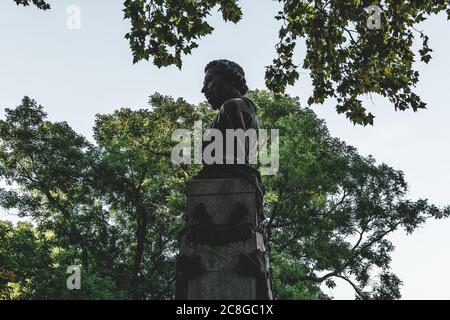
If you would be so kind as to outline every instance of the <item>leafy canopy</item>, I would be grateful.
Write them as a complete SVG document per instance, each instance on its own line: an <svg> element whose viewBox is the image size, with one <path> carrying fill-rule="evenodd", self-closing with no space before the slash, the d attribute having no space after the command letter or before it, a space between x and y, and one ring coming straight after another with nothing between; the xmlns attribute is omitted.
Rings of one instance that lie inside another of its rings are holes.
<svg viewBox="0 0 450 320"><path fill-rule="evenodd" d="M46 10L50 9L50 5L44 0L13 0L15 1L17 5L30 6L28 5L32 4L38 7L39 9Z"/></svg>
<svg viewBox="0 0 450 320"><path fill-rule="evenodd" d="M376 1L346 0L276 0L282 4L282 10L275 14L275 19L280 21L279 40L276 46L276 56L271 65L266 67L266 85L272 91L282 93L299 79L299 67L308 70L313 84L313 92L308 101L308 105L324 103L327 98L337 100L336 111L347 116L354 123L364 125L373 124L374 117L362 104L362 96L378 94L388 98L397 110L422 110L427 106L413 90L419 80L419 73L412 68L417 54L425 64L431 59L428 35L414 27L431 15L446 12L450 19L450 3L445 0ZM174 65L181 69L183 55L191 54L192 50L198 46L198 40L213 32L214 28L206 20L217 8L225 21L239 22L243 14L237 0L124 0L124 18L130 21L132 27L125 37L129 40L134 62L152 59L154 64L159 67ZM366 10L371 5L377 5L382 11L381 29L371 30L366 26L372 14ZM298 39L304 39L306 43L306 53L303 62L293 60ZM14 0L17 4L28 5L32 3L44 10L50 6L42 0ZM417 52L413 52L413 41L418 36L422 41L422 48Z"/></svg>
<svg viewBox="0 0 450 320"><path fill-rule="evenodd" d="M390 269L391 255L395 246L385 237L396 230L404 230L409 234L430 218L441 219L450 215L450 207L440 209L424 200L413 201L406 198L407 186L403 173L385 164L377 164L373 158L361 156L356 149L331 136L322 120L318 119L310 109L300 108L298 100L262 91L252 93L253 99L259 107L261 127L280 129L280 167L277 175L263 177L267 191L265 206L269 236L271 246L276 294L278 298L304 298L305 292L314 293L313 298L320 298L323 293L313 291L314 285L324 284L332 289L336 279L342 279L352 286L358 299L399 299L401 281ZM308 291L303 287L309 283Z"/></svg>
<svg viewBox="0 0 450 320"><path fill-rule="evenodd" d="M185 207L184 184L200 169L200 165L173 165L170 161L171 150L176 143L170 138L175 128L192 129L195 121L211 122L211 113L206 104L192 105L183 100L155 94L150 97L148 109L132 110L124 107L110 114L97 115L92 143L72 130L66 122L48 122L43 108L30 98L25 98L18 107L6 110L6 118L0 121L0 206L6 210L13 210L31 222L14 225L8 222L0 222L0 297L9 299L16 298L49 299L57 298L110 299L170 299L174 297L177 233L182 226ZM386 237L395 230L402 229L410 233L430 218L440 219L450 215L450 208L438 208L424 200L413 201L406 198L407 186L403 173L385 164L377 164L373 158L360 156L356 149L331 136L324 123L309 109L300 107L298 99L264 91L253 91L250 95L257 105L262 128L278 128L280 132L280 167L277 175L263 177L267 192L264 207L269 237L274 293L277 299L324 299L329 298L321 289L322 284L334 288L336 279L343 279L351 285L358 299L391 299L400 297L401 280L390 270L391 255L394 247ZM82 268L82 289L71 291L66 288L66 268L74 263Z"/></svg>

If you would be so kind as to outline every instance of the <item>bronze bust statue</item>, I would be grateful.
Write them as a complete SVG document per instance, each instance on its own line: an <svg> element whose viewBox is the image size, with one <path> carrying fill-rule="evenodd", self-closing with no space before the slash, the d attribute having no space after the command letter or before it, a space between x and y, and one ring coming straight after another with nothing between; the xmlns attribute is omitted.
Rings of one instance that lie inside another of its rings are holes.
<svg viewBox="0 0 450 320"><path fill-rule="evenodd" d="M213 109L218 110L218 113L211 126L212 129L218 129L224 138L223 142L224 158L221 164L208 164L204 163L204 167L196 179L204 179L234 177L242 177L252 182L257 188L259 192L261 202L264 191L259 172L249 165L249 152L251 152L251 147L247 139L243 142L238 140L234 145L233 155L235 159L229 159L230 150L226 149L226 130L231 129L235 130L242 129L244 132L251 129L258 131L258 123L257 110L255 105L249 98L245 96L248 90L246 83L244 70L237 63L223 59L211 61L205 68L205 77L202 92ZM237 158L239 148L243 149L245 156L245 160L241 161ZM203 151L210 142L203 141Z"/></svg>
<svg viewBox="0 0 450 320"><path fill-rule="evenodd" d="M252 141L257 139L258 121L256 106L245 94L248 90L243 69L236 63L226 60L216 60L209 63L204 70L206 74L202 91L213 109L218 112L211 126L214 132L210 140L206 132L203 139L203 169L194 179L244 178L256 187L256 192L243 192L239 195L239 186L243 181L233 181L231 190L236 191L236 195L230 199L227 192L204 194L206 189L200 188L201 198L190 202L191 207L186 214L187 223L180 233L182 243L192 245L196 254L184 250L177 258L177 278L176 299L187 299L189 295L189 280L201 277L205 271L204 256L214 256L217 247L223 247L218 251L228 253L217 255L213 260L229 259L233 261L237 258L237 263L230 269L227 261L227 270L213 271L224 276L224 271L241 274L243 280L248 277L257 281L252 283L256 299L272 299L269 263L269 245L264 221L263 204L264 191L259 172L249 164L256 164L255 158L251 158L253 150ZM252 252L231 250L222 251L230 245L237 242L246 243L245 247L256 245ZM224 223L215 224L208 209L214 207L225 216ZM204 288L216 288L218 283L222 285L218 292L230 287L225 285L225 281L206 281L201 283ZM229 182L223 180L204 183L196 182L192 185L208 186L217 185L222 188ZM236 132L250 132L255 135L249 140L245 134L236 138ZM221 210L223 205L230 205L230 210ZM264 242L261 247L261 235ZM232 130L233 136L227 135ZM238 287L230 289L239 291ZM253 211L256 203L256 212ZM255 197L255 203L251 197ZM194 197L192 193L188 196Z"/></svg>

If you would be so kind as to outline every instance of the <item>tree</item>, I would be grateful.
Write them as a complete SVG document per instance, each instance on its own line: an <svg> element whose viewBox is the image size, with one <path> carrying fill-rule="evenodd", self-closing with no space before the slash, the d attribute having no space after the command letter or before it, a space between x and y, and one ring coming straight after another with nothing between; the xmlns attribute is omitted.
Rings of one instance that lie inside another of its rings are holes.
<svg viewBox="0 0 450 320"><path fill-rule="evenodd" d="M64 122L53 123L45 119L46 115L42 107L26 96L21 105L14 109L5 109L6 119L0 121L0 175L6 187L0 189L0 205L6 209L15 209L20 217L27 217L37 224L35 236L28 232L31 245L39 240L47 251L53 248L58 251L56 259L47 259L48 263L40 264L25 278L30 285L44 285L48 280L39 280L41 275L48 274L55 283L55 274L59 274L59 279L63 279L67 266L80 263L85 273L93 277L109 277L117 263L117 245L114 241L115 227L109 224L110 214L96 196L93 180L97 157L95 148L83 137L77 134ZM28 292L34 298L50 297L57 298L56 292L49 292L50 284L46 283L43 291L36 287L22 292L22 297L29 297ZM28 268L27 261L31 262L35 255L23 251L13 249L22 259L15 270L22 274L23 268ZM88 297L97 295L84 287L84 295ZM55 288L65 289L65 281ZM52 250L47 256L55 254Z"/></svg>
<svg viewBox="0 0 450 320"><path fill-rule="evenodd" d="M403 173L384 164L377 164L373 158L360 156L356 149L335 138L331 137L323 121L318 119L310 109L300 107L297 99L257 91L252 94L253 99L259 107L259 114L264 128L280 128L280 167L277 175L263 178L268 193L265 202L268 221L268 229L275 269L291 267L289 272L279 272L280 277L275 279L277 296L287 297L287 289L292 286L291 297L297 297L298 285L324 283L331 288L335 287L334 278L346 280L354 289L358 299L376 299L399 298L401 281L390 271L391 254L395 247L385 237L396 230L403 229L409 234L430 218L440 219L449 216L450 208L439 209L425 200L412 201L405 198L407 186Z"/></svg>
<svg viewBox="0 0 450 320"><path fill-rule="evenodd" d="M29 223L20 222L15 226L10 222L0 220L0 260L1 264L0 273L0 299L122 299L126 297L123 291L117 288L112 278L106 275L99 269L86 272L82 268L82 284L80 290L68 290L66 285L67 277L67 265L71 265L76 254L68 248L59 246L57 239L52 232L41 233Z"/></svg>
<svg viewBox="0 0 450 320"><path fill-rule="evenodd" d="M98 115L94 131L97 144L93 145L77 134L65 123L52 123L48 121L42 107L28 97L24 98L21 105L14 109L6 109L6 120L0 120L0 177L11 187L0 189L0 205L7 209L17 209L20 217L28 217L37 223L36 233L43 234L50 232L55 234L58 249L65 251L67 258L60 263L60 269L41 267L40 271L49 273L60 272L64 278L65 267L79 260L83 270L112 280L115 286L111 286L110 297L122 296L125 291L130 298L165 299L173 297L175 268L176 234L180 228L184 180L188 176L187 169L170 164L171 133L177 126L189 121L189 127L200 113L187 103L153 95L151 102L154 106L154 111L122 109L111 115ZM93 292L85 291L85 297L93 296ZM46 292L46 297L59 297ZM23 290L19 297L27 297Z"/></svg>
<svg viewBox="0 0 450 320"><path fill-rule="evenodd" d="M159 273L160 281L150 282L152 286L160 285L165 291L172 286L174 274L174 255L168 257L165 252L176 252L175 234L180 223L176 209L168 210L168 203L176 203L182 193L182 187L187 174L182 167L172 165L170 161L171 147L174 143L170 139L172 131L179 125L193 126L194 121L198 115L195 111L194 107L181 100L175 101L155 94L150 100L153 110L142 110L134 111L125 108L117 111L110 115L98 115L94 131L101 159L96 182L111 209L118 212L125 212L130 215L124 219L133 221L132 227L135 231L136 246L132 264L131 279L132 298L163 298L139 284L156 274L152 272L144 272L141 264L147 264L151 270L170 270L169 274ZM144 250L149 258L145 259Z"/></svg>
<svg viewBox="0 0 450 320"><path fill-rule="evenodd" d="M417 30L415 26L433 14L444 12L450 17L450 4L447 0L406 1L314 0L277 0L284 5L274 18L282 23L276 48L277 56L271 65L266 67L266 85L271 91L283 93L288 85L292 85L299 79L299 66L309 71L314 90L307 104L322 104L327 99L337 100L336 111L344 114L354 123L364 125L373 124L374 115L367 112L360 97L375 94L387 97L397 110L417 110L425 108L426 104L413 90L419 80L419 74L412 66L417 54L423 62L428 63L431 59L428 36L422 31ZM142 1L126 0L124 4L125 19L131 20L131 30L124 36L129 40L134 62L152 59L154 64L159 67L174 65L181 69L183 55L190 54L198 45L198 40L213 32L214 28L206 21L216 7L220 11L224 20L238 23L243 16L237 0L200 0L192 1L146 0ZM306 39L306 54L302 64L293 60L297 39ZM380 29L367 28L376 9L368 9L374 5L381 10ZM42 9L49 9L48 4L41 0L13 0L19 4L27 5L32 2ZM413 49L413 42L417 35L422 41L422 48L415 53Z"/></svg>
<svg viewBox="0 0 450 320"><path fill-rule="evenodd" d="M276 47L277 55L272 64L266 68L266 86L275 92L284 92L287 85L293 85L299 77L298 68L301 65L293 60L296 41L303 37L306 41L306 54L302 67L310 71L314 89L312 96L307 100L309 105L316 103L321 104L328 98L334 98L338 102L336 109L338 113L345 113L348 118L355 123L366 125L373 124L373 115L365 111L360 96L374 93L383 95L393 103L396 110L404 110L411 108L415 111L425 107L425 103L412 90L419 80L419 73L411 68L415 58L412 48L415 31L423 40L423 46L419 53L421 60L428 63L431 58L427 35L415 29L415 24L424 21L431 14L436 14L446 10L450 19L450 4L446 0L434 1L326 1L322 0L308 1L297 1L277 0L283 4L283 9L274 17L283 23L278 35L280 40ZM156 66L176 65L181 68L183 54L190 54L192 50L198 46L197 40L212 32L213 28L206 21L214 7L218 7L225 21L238 22L243 16L237 0L163 1L137 1L127 0L125 4L125 18L130 20L132 25L131 31L127 34L135 61L152 58ZM371 14L365 11L369 6L377 4L383 13L382 28L373 31L367 27Z"/></svg>
<svg viewBox="0 0 450 320"><path fill-rule="evenodd" d="M0 121L0 129L2 140L0 155L1 159L0 172L8 185L17 184L25 190L21 193L11 188L1 190L0 197L2 205L6 208L17 208L19 216L27 215L37 219L43 219L52 227L58 225L61 232L58 236L64 241L79 248L86 263L89 256L88 243L90 228L86 223L84 215L90 210L89 214L99 214L92 191L87 181L92 167L92 147L84 138L74 132L65 122L59 123L52 123L45 120L46 115L42 107L37 105L35 101L25 97L20 106L15 109L6 109L6 121Z"/></svg>
<svg viewBox="0 0 450 320"><path fill-rule="evenodd" d="M31 4L35 5L38 8L43 10L47 10L50 9L50 5L43 0L13 0L15 1L17 5L29 6Z"/></svg>
<svg viewBox="0 0 450 320"><path fill-rule="evenodd" d="M412 47L415 31L423 40L423 46L419 53L422 61L428 63L431 58L428 38L423 32L415 30L414 25L426 19L428 15L446 11L450 19L450 4L446 0L434 1L337 1L295 1L279 0L283 5L283 9L274 17L283 23L279 33L280 42L276 45L277 56L272 64L266 68L266 86L275 92L284 92L287 85L293 85L299 77L298 68L300 64L292 60L297 40L303 37L306 41L306 54L302 67L310 71L314 89L312 96L308 99L308 104L322 103L328 98L334 98L338 102L336 109L338 113L345 113L348 118L355 123L366 125L373 124L374 115L366 112L359 96L375 93L388 97L396 109L403 110L411 108L415 111L426 106L412 90L419 80L419 73L411 68L415 58ZM206 19L217 5L225 21L238 22L243 16L237 0L165 1L135 1L127 0L125 4L125 17L131 21L132 29L126 36L129 40L135 61L152 58L157 67L172 65L182 66L182 54L189 54L197 45L197 40L212 32L213 28L207 23ZM366 12L367 6L377 4L383 13L382 28L378 30L371 30L366 26L371 14Z"/></svg>
<svg viewBox="0 0 450 320"><path fill-rule="evenodd" d="M205 103L192 105L183 100L154 94L149 101L150 108L137 110L122 108L109 115L98 115L94 129L94 144L77 134L65 123L47 121L41 105L26 97L18 108L6 110L6 119L0 121L0 178L10 185L0 190L0 205L7 209L16 209L21 216L29 218L33 224L12 225L6 222L0 223L0 295L12 298L97 298L169 299L174 297L175 259L177 251L177 233L182 228L185 208L184 183L201 169L197 164L175 165L170 162L171 149L177 143L170 139L175 128L192 128L197 119L210 124L212 114ZM321 290L321 284L334 288L336 279L343 279L352 286L358 299L394 299L400 297L401 280L389 269L394 245L385 238L395 230L403 229L409 234L430 218L440 219L450 216L450 208L438 208L424 200L413 201L406 198L407 186L403 173L384 164L377 164L373 158L360 156L356 149L335 138L331 137L323 121L317 118L312 110L300 107L298 99L265 91L254 91L250 95L257 105L262 128L280 128L280 168L276 175L263 177L266 191L264 207L268 231L275 298L281 299L329 299ZM65 286L67 265L78 264L82 267L82 292L68 291Z"/></svg>

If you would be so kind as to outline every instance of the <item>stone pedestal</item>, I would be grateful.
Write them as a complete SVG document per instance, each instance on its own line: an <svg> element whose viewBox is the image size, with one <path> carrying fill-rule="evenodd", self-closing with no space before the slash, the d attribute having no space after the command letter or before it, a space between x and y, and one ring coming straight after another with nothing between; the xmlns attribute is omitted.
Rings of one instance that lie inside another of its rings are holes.
<svg viewBox="0 0 450 320"><path fill-rule="evenodd" d="M226 178L222 179L213 179L193 180L187 183L187 201L186 224L179 237L180 251L177 262L177 279L176 298L193 300L212 299L219 299L256 300L272 298L268 262L267 244L263 224L262 204L258 200L256 188L247 180L240 178Z"/></svg>

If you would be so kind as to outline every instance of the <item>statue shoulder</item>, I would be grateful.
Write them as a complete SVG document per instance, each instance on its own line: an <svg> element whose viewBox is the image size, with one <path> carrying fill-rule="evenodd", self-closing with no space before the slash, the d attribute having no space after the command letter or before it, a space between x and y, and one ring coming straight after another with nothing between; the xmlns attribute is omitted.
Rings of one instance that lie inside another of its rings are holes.
<svg viewBox="0 0 450 320"><path fill-rule="evenodd" d="M251 105L247 100L249 100L248 98L242 97L237 97L228 100L224 102L220 110L221 113L227 113L227 114L239 112L244 112L253 113L254 111Z"/></svg>

